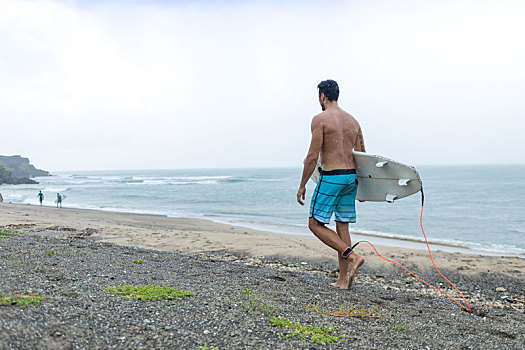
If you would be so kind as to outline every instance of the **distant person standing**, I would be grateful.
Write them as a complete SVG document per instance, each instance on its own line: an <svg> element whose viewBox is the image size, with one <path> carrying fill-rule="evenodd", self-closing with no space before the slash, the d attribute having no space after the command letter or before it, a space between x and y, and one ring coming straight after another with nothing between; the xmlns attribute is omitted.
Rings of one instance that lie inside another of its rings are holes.
<svg viewBox="0 0 525 350"><path fill-rule="evenodd" d="M44 194L40 191L39 191L38 195L37 195L39 199L40 205L42 206L44 198Z"/></svg>
<svg viewBox="0 0 525 350"><path fill-rule="evenodd" d="M58 194L57 192L57 200L56 198L57 208L58 208L60 204L60 209L62 206L62 197L59 192Z"/></svg>

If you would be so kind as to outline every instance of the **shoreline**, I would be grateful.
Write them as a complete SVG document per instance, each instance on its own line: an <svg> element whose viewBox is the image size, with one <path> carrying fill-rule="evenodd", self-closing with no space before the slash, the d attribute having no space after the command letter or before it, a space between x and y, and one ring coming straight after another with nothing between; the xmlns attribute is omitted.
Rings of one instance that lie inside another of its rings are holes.
<svg viewBox="0 0 525 350"><path fill-rule="evenodd" d="M295 236L315 238L306 226L300 227L277 224L249 223L236 220L222 219L215 219L204 217L178 217L161 214L137 212L122 210L98 208L87 208L63 207L62 210L70 210L100 212L119 214L138 215L148 217L160 217L178 220L194 220L208 222L218 225L232 226L255 231L288 236ZM419 237L399 236L394 234L390 235L386 235L378 233L355 231L350 228L351 238L353 242L364 240L369 241L376 246L381 247L397 248L418 250L428 252L428 251L423 235ZM525 260L525 254L513 253L472 248L465 244L435 241L427 236L428 242L431 252L438 251L449 253L454 253L471 254L485 256L494 256L517 257ZM53 206L41 206L33 204L23 204L7 202L3 202L2 205L27 206L39 208L44 208L57 209ZM335 230L334 224L330 224L329 227Z"/></svg>
<svg viewBox="0 0 525 350"><path fill-rule="evenodd" d="M392 234L388 235L378 233L350 230L351 237L353 241L357 241L364 240L373 241L374 245L396 248L405 248L428 251L423 235L419 238ZM504 256L517 257L525 259L525 254L521 254L487 250L483 250L472 248L464 244L442 242L431 239L427 238L432 251L437 250L452 253L474 254L488 256ZM289 230L278 228L286 225L273 224L275 225L252 223L245 223L233 220L220 220L202 219L221 224L238 226L256 230L269 232L286 235L312 236L312 233L305 227L290 227L286 226ZM335 226L331 223L328 227L335 230Z"/></svg>
<svg viewBox="0 0 525 350"><path fill-rule="evenodd" d="M2 203L0 207L0 223L14 227L31 227L33 232L52 231L59 237L78 231L88 231L102 241L128 246L165 251L176 251L192 253L198 253L220 251L258 257L280 256L303 261L321 261L337 266L337 254L312 235L302 235L282 234L215 222L206 219L174 218L163 216L85 209L62 208ZM472 250L452 251L450 247L431 244L431 252L437 266L472 273L489 272L499 268L502 273L525 276L525 259L519 256L495 255L484 255ZM392 240L397 246L390 246L386 239L371 238L373 243L383 257L395 260L405 266L416 266L425 269L434 269L427 250L413 248L414 243L400 240ZM368 244L361 244L355 250L366 259L366 265L375 268L394 266L379 259L373 249ZM362 238L357 235L352 235L354 242ZM425 247L423 242L419 247Z"/></svg>

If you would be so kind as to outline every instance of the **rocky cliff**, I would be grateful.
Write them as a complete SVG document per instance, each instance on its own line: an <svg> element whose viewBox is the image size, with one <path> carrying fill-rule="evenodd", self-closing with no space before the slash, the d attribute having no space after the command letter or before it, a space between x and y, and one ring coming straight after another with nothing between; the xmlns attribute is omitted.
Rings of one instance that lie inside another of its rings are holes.
<svg viewBox="0 0 525 350"><path fill-rule="evenodd" d="M4 183L9 184L35 184L38 183L30 178L40 176L50 176L49 172L43 170L37 169L29 163L29 159L16 155L14 156L0 156L0 184Z"/></svg>

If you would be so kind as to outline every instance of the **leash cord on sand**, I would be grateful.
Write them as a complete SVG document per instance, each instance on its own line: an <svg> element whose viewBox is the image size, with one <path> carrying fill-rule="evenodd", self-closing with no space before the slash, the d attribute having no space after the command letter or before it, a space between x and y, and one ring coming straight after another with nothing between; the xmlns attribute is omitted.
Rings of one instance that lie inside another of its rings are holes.
<svg viewBox="0 0 525 350"><path fill-rule="evenodd" d="M380 258L384 260L395 264L402 268L423 283L431 287L441 293L445 295L452 300L461 307L467 311L471 310L470 306L468 302L461 292L457 289L455 285L444 276L437 267L434 261L425 232L423 226L423 218L424 198L423 189L421 189L422 199L421 213L420 220L420 224L421 228L431 260L435 269L441 276L444 279L457 291L465 303L466 303L467 307L463 305L457 300L445 292L434 286L428 283L422 279L402 265L395 261L381 256L373 244L368 241L364 240L358 242L352 246L352 249L360 243L366 243L370 245L378 256Z"/></svg>

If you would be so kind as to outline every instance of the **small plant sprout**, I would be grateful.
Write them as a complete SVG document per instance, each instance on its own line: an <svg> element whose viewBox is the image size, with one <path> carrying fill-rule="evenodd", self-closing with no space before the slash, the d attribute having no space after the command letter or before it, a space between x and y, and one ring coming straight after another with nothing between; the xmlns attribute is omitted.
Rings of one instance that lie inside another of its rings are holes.
<svg viewBox="0 0 525 350"><path fill-rule="evenodd" d="M317 313L321 312L320 309L321 306L320 305L317 301L316 303L307 305L306 308L309 311Z"/></svg>
<svg viewBox="0 0 525 350"><path fill-rule="evenodd" d="M253 294L253 289L244 288L244 289L239 292L242 294L249 295Z"/></svg>
<svg viewBox="0 0 525 350"><path fill-rule="evenodd" d="M394 321L394 330L400 330L404 327L406 326L407 322L399 322L399 321L396 316L396 311L395 309L391 311L391 316L393 317Z"/></svg>

